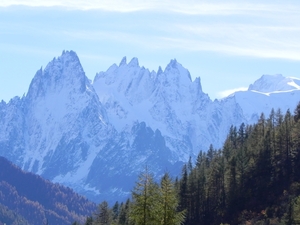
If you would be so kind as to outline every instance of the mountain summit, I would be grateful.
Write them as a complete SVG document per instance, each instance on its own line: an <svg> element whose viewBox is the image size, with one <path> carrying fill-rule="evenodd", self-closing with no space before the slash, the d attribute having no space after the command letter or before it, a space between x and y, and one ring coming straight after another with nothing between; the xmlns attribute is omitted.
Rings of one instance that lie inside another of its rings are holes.
<svg viewBox="0 0 300 225"><path fill-rule="evenodd" d="M279 91L283 91L300 90L300 80L299 78L285 77L283 75L279 74L277 75L264 75L259 79L249 86L248 90L251 91L256 91L264 93L269 93Z"/></svg>
<svg viewBox="0 0 300 225"><path fill-rule="evenodd" d="M26 170L39 174L46 178L69 186L95 201L107 200L114 201L127 198L139 173L146 165L158 179L166 170L175 176L179 175L182 165L188 161L189 157L195 158L200 150L206 151L211 143L217 148L221 147L231 125L238 126L242 123L252 123L257 121L261 112L268 114L272 108L293 109L300 98L299 79L276 76L264 76L249 87L248 91L235 93L227 98L213 101L202 90L200 77L192 81L189 71L174 59L163 70L160 66L157 72L149 70L140 65L137 58L132 58L128 64L125 56L118 65L114 64L105 71L97 73L92 83L87 77L75 52L65 50L60 57L54 59L43 69L38 70L31 83L26 96L13 98L9 103L0 102L0 154Z"/></svg>

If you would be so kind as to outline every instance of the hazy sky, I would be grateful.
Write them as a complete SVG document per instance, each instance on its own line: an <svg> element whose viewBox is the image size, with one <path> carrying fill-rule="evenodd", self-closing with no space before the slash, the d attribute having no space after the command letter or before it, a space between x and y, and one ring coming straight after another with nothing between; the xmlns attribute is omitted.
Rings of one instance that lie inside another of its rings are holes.
<svg viewBox="0 0 300 225"><path fill-rule="evenodd" d="M27 92L30 83L36 72L40 67L44 67L55 57L60 56L63 50L73 50L78 54L87 76L92 80L97 72L105 71L114 63L118 64L125 55L128 61L133 57L138 57L140 65L156 71L160 65L164 69L170 60L174 58L190 71L192 78L200 77L203 89L212 99L221 97L233 89L244 88L264 74L281 74L288 76L300 77L300 1L253 0L237 1L165 0L152 0L147 1L135 0L128 1L116 0L105 0L101 1L91 0L0 0L0 99L7 101L16 95L21 96Z"/></svg>

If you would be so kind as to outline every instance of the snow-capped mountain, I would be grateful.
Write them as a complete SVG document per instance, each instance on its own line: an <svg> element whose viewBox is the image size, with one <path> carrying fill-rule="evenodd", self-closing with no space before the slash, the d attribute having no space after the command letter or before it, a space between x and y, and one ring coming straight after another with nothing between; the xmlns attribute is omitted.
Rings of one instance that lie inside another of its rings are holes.
<svg viewBox="0 0 300 225"><path fill-rule="evenodd" d="M115 63L107 71L98 73L93 81L93 85L98 95L100 101L106 109L110 122L119 132L131 127L135 121L143 121L153 129L158 129L163 135L167 145L172 151L173 156L170 160L174 162L179 160L185 161L191 156L198 154L199 150L206 150L211 143L220 146L224 138L220 138L220 132L225 134L232 123L240 123L244 121L243 117L241 113L235 113L241 110L237 104L231 103L225 106L223 102L212 102L208 95L203 93L199 77L192 82L190 74L182 65L175 60L171 60L163 71L160 67L157 72L149 70L139 66L138 61L135 57L127 64L124 57L118 67ZM227 107L226 111L221 109Z"/></svg>
<svg viewBox="0 0 300 225"><path fill-rule="evenodd" d="M255 91L263 93L281 92L286 91L300 90L300 78L286 77L280 74L276 74L278 75L264 75L259 79L249 86L248 90L251 91Z"/></svg>
<svg viewBox="0 0 300 225"><path fill-rule="evenodd" d="M182 166L190 156L195 157L200 150L207 150L210 144L220 148L225 139L230 126L256 122L261 112L265 112L267 116L272 108L285 110L289 108L293 110L300 98L300 79L265 75L249 87L248 91L236 93L224 99L212 101L207 94L203 93L199 77L193 81L188 70L175 60L171 60L164 70L160 66L157 72L139 66L138 59L134 58L128 63L124 57L119 65L114 64L105 72L99 72L91 83L87 78L75 52L65 50L60 57L54 59L43 69L38 70L31 83L27 94L21 98L16 97L6 104L3 100L0 104L0 155L6 157L26 170L34 172L54 181L67 185L96 201L105 199L110 201L121 200L127 197L139 173L147 166L158 177L168 170L174 175L179 175Z"/></svg>
<svg viewBox="0 0 300 225"><path fill-rule="evenodd" d="M263 75L262 77L249 86L248 91L241 91L237 92L226 98L227 100L231 99L233 101L237 102L242 109L245 118L247 123L253 123L257 121L262 111L267 117L270 113L272 108L275 110L280 109L283 114L289 109L292 113L300 99L300 78L285 77L281 75Z"/></svg>

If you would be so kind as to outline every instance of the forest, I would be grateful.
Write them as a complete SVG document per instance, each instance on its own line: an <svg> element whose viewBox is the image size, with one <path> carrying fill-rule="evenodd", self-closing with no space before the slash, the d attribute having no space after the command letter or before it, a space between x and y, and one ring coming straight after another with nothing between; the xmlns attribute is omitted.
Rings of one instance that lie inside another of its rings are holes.
<svg viewBox="0 0 300 225"><path fill-rule="evenodd" d="M4 224L9 225L11 224L16 225L44 225L49 224L62 225L71 224L74 220L84 223L86 215L92 214L96 209L96 204L83 197L76 193L71 189L58 184L55 184L37 175L23 171L3 157L0 157L0 225Z"/></svg>
<svg viewBox="0 0 300 225"><path fill-rule="evenodd" d="M211 145L207 151L200 151L195 163L191 160L183 167L181 177L173 179L167 173L161 178L160 182L156 182L147 168L141 173L132 192L132 197L123 203L116 202L111 208L106 201L99 204L96 212L88 217L84 225L108 224L115 225L174 225L178 224L189 225L219 225L232 224L259 225L300 224L300 102L292 114L289 110L283 113L280 109L272 110L267 118L263 113L256 124L249 125L242 124L238 127L232 126L222 148L217 150ZM73 225L80 224L74 221Z"/></svg>

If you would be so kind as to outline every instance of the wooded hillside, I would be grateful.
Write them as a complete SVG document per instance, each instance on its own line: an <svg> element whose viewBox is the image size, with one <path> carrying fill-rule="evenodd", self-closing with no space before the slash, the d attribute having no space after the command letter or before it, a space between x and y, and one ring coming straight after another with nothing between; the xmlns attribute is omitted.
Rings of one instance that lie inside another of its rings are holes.
<svg viewBox="0 0 300 225"><path fill-rule="evenodd" d="M24 172L4 158L0 156L0 220L2 223L13 224L26 224L26 223L39 225L46 224L53 224L60 225L70 224L74 221L85 221L86 217L94 212L96 208L95 203L90 202L84 197L77 194L71 189L51 182L31 173ZM14 223L10 221L14 218L20 217L17 222Z"/></svg>
<svg viewBox="0 0 300 225"><path fill-rule="evenodd" d="M116 203L112 209L98 207L98 213L88 219L85 224L118 224L122 225L139 224L162 224L211 225L229 224L233 225L240 224L255 224L259 225L268 224L300 224L300 102L293 115L289 110L283 114L280 109L271 111L268 118L262 113L258 122L253 125L242 124L238 127L232 126L222 149L216 149L211 145L207 151L200 151L195 164L191 160L183 167L181 178L170 183L170 191L172 199L177 198L172 204L172 208L167 209L170 215L184 217L184 222L180 219L175 220L176 222L166 222L163 211L167 208L162 208L162 186L152 180L138 180L132 195L132 199L123 204ZM106 212L107 218L105 223L100 223L104 211ZM141 176L146 176L152 177L142 172ZM175 188L176 194L172 193ZM157 209L162 210L157 213Z"/></svg>

